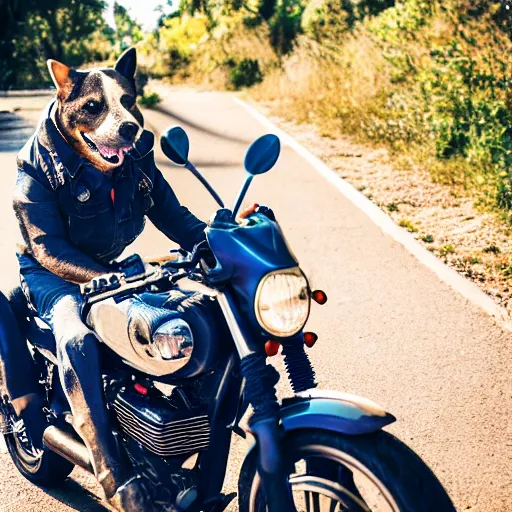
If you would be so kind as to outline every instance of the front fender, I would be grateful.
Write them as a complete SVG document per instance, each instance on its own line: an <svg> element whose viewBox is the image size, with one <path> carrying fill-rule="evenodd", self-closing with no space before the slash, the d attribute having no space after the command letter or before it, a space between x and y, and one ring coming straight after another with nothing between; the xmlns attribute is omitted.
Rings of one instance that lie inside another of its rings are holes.
<svg viewBox="0 0 512 512"><path fill-rule="evenodd" d="M396 418L374 402L357 396L339 392L314 389L297 394L294 398L284 401L280 411L282 425L285 432L292 430L307 428L317 428L348 435L359 435L375 432L394 422Z"/></svg>

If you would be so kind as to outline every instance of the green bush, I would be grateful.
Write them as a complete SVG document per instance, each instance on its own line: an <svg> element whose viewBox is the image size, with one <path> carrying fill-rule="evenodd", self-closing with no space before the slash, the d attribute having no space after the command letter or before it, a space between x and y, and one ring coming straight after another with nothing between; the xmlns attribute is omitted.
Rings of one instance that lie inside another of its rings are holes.
<svg viewBox="0 0 512 512"><path fill-rule="evenodd" d="M395 0L362 0L358 1L350 0L313 0L308 3L302 18L302 27L304 31L318 41L326 41L335 42L345 35L348 30L354 28L357 22L363 20L367 17L376 15L395 4Z"/></svg>
<svg viewBox="0 0 512 512"><path fill-rule="evenodd" d="M275 12L269 22L270 34L270 41L272 46L279 55L283 55L291 52L295 41L301 30L301 20L305 5L304 0L280 0L275 8Z"/></svg>
<svg viewBox="0 0 512 512"><path fill-rule="evenodd" d="M488 205L494 201L501 208L512 209L512 174L508 171L512 164L512 123L509 94L512 72L511 43L508 31L500 30L504 26L496 23L497 9L475 10L473 3L460 0L426 2L422 0L401 1L368 24L370 32L386 57L393 86L386 93L381 107L375 111L364 124L368 137L383 140L400 149L409 144L433 145L432 157L445 163L443 181L459 182L478 190ZM438 172L441 166L435 162L431 167ZM457 169L461 169L461 176L452 173Z"/></svg>
<svg viewBox="0 0 512 512"><path fill-rule="evenodd" d="M159 95L155 92L148 92L150 93L146 93L139 97L138 102L140 106L150 109L155 107L155 106L161 102L161 99Z"/></svg>
<svg viewBox="0 0 512 512"><path fill-rule="evenodd" d="M245 58L238 62L231 60L227 61L228 68L230 66L229 75L229 80L234 89L238 90L244 87L250 87L262 81L263 77L258 60Z"/></svg>

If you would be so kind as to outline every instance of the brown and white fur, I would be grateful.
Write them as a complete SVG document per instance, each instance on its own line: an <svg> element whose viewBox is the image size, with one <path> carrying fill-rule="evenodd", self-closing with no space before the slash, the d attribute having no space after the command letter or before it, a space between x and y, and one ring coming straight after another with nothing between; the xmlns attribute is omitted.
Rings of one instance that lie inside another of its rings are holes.
<svg viewBox="0 0 512 512"><path fill-rule="evenodd" d="M136 53L133 47L123 53L113 68L104 68L84 70L73 70L64 64L54 60L48 60L48 67L57 91L57 101L52 115L59 130L70 146L79 154L88 160L98 169L104 172L109 172L122 164L125 156L143 132L143 117L136 104L136 93L134 81L134 75L136 67Z"/></svg>

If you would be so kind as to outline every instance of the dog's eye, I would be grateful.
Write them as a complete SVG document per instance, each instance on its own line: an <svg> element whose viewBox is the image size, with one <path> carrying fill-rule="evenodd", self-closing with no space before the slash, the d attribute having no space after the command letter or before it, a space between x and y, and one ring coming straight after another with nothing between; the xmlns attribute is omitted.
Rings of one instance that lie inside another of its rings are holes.
<svg viewBox="0 0 512 512"><path fill-rule="evenodd" d="M127 95L123 95L120 100L123 107L127 109L131 109L134 105L136 100L135 99L133 96Z"/></svg>
<svg viewBox="0 0 512 512"><path fill-rule="evenodd" d="M98 101L94 100L89 100L84 104L82 108L87 112L91 114L96 114L100 113L102 108L102 104Z"/></svg>

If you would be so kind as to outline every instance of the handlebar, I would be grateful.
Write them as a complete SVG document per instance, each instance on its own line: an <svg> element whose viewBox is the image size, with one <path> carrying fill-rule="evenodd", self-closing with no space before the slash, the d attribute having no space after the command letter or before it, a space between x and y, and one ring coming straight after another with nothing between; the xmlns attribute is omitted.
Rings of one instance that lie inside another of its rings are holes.
<svg viewBox="0 0 512 512"><path fill-rule="evenodd" d="M85 306L89 307L96 303L112 297L117 297L147 290L152 286L158 286L162 288L173 286L177 281L186 277L192 277L193 271L198 265L201 259L201 254L205 247L206 241L197 245L191 253L181 250L173 252L169 255L156 258L145 258L144 262L139 256L133 255L119 263L119 270L125 269L127 273L112 273L101 276L82 286L82 294L85 300Z"/></svg>

